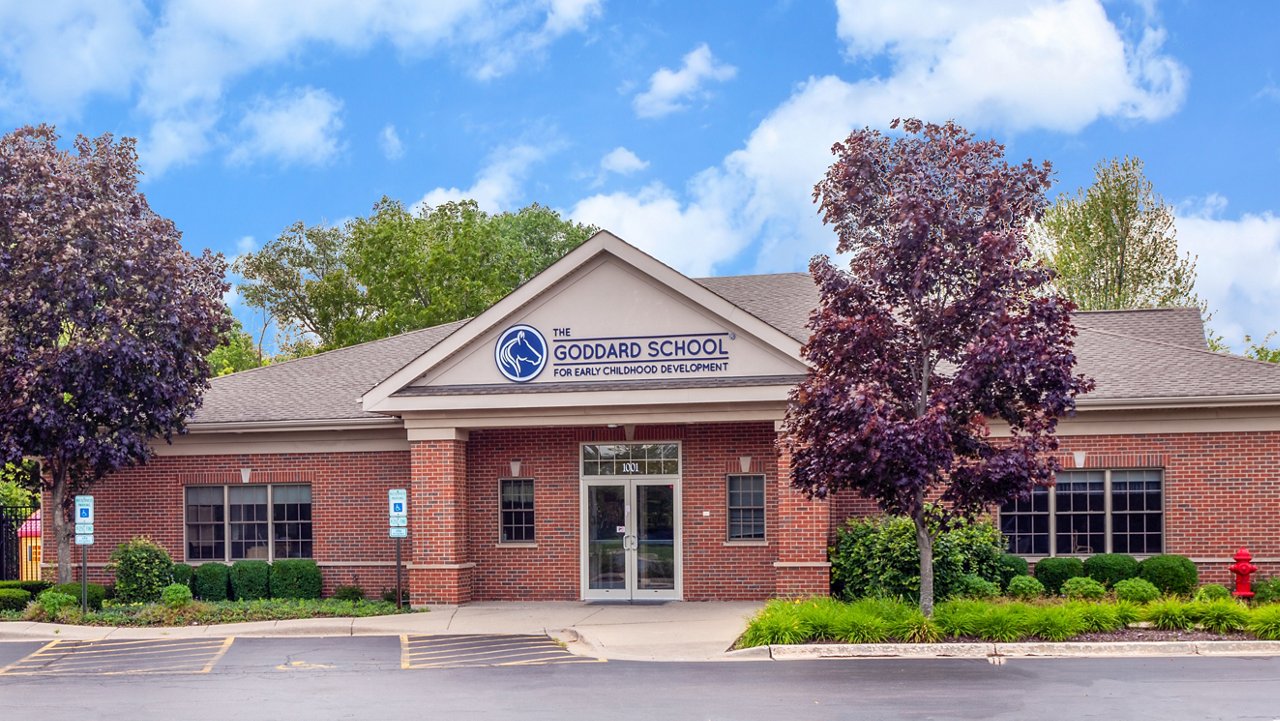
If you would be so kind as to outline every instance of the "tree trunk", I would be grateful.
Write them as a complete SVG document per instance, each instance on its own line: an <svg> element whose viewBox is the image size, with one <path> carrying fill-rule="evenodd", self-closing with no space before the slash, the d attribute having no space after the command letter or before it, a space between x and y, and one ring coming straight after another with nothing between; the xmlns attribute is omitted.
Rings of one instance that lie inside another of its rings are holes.
<svg viewBox="0 0 1280 721"><path fill-rule="evenodd" d="M57 577L59 583L68 583L72 581L72 544L74 528L69 517L69 506L67 496L67 487L66 468L56 461L51 463L53 480L51 494L51 500L48 516L52 519L53 534L56 545Z"/></svg>
<svg viewBox="0 0 1280 721"><path fill-rule="evenodd" d="M912 516L915 526L919 552L920 582L919 606L922 613L928 618L933 614L934 602L933 541L927 525L924 503L920 503L913 512Z"/></svg>

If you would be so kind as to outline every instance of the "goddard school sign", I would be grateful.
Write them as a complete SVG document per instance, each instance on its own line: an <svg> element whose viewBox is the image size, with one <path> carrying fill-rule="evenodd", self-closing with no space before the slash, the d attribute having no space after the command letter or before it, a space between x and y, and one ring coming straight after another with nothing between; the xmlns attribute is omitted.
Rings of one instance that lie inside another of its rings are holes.
<svg viewBox="0 0 1280 721"><path fill-rule="evenodd" d="M537 328L525 324L513 326L500 334L495 345L495 362L500 373L509 380L516 382L530 382L550 366L550 377L557 380L683 377L724 374L728 372L736 334L725 331L656 335L576 337L570 327L554 328L549 342Z"/></svg>

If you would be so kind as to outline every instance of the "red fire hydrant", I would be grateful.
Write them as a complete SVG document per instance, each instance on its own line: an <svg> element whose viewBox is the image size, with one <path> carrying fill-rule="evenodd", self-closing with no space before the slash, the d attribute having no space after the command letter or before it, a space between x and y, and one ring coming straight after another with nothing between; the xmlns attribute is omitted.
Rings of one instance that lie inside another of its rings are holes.
<svg viewBox="0 0 1280 721"><path fill-rule="evenodd" d="M1254 594L1251 589L1250 575L1258 571L1258 567L1251 563L1252 556L1248 549L1241 547L1233 557L1235 563L1227 568L1236 576L1236 587L1232 595L1238 598L1245 599L1251 598Z"/></svg>

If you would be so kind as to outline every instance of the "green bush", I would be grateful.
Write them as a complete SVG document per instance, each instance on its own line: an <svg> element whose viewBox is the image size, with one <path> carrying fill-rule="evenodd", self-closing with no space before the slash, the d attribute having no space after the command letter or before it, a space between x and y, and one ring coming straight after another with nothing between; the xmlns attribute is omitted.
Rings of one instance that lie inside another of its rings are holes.
<svg viewBox="0 0 1280 721"><path fill-rule="evenodd" d="M1014 642L1022 640L1031 634L1033 615L1029 606L1019 603L991 605L985 613L978 620L975 631L977 636L984 640L994 642Z"/></svg>
<svg viewBox="0 0 1280 721"><path fill-rule="evenodd" d="M1150 622L1157 628L1164 630L1189 630L1195 625L1195 619L1189 604L1176 598L1164 598L1150 603L1143 609L1142 616L1143 620Z"/></svg>
<svg viewBox="0 0 1280 721"><path fill-rule="evenodd" d="M185 584L174 583L167 586L162 590L161 599L163 605L171 609L178 609L183 608L190 604L193 600L193 595L191 589Z"/></svg>
<svg viewBox="0 0 1280 721"><path fill-rule="evenodd" d="M1046 641L1061 642L1085 632L1089 629L1081 609L1073 605L1059 605L1038 607L1030 615L1029 631L1034 635ZM1085 579L1097 584L1092 579Z"/></svg>
<svg viewBox="0 0 1280 721"><path fill-rule="evenodd" d="M19 589L24 590L34 596L52 587L52 583L48 581L38 580L11 580L7 581L0 581L0 589Z"/></svg>
<svg viewBox="0 0 1280 721"><path fill-rule="evenodd" d="M1106 588L1097 580L1087 577L1068 578L1062 585L1061 590L1062 594L1068 598L1075 599L1095 600L1103 598L1106 594Z"/></svg>
<svg viewBox="0 0 1280 721"><path fill-rule="evenodd" d="M0 588L0 610L17 611L24 609L31 599L32 595L30 592L20 588Z"/></svg>
<svg viewBox="0 0 1280 721"><path fill-rule="evenodd" d="M37 604L39 608L50 620L54 620L62 609L76 608L80 602L79 597L58 591L56 586L41 593L37 598Z"/></svg>
<svg viewBox="0 0 1280 721"><path fill-rule="evenodd" d="M1184 556L1168 554L1149 557L1139 564L1139 576L1149 581L1165 594L1191 595L1198 583L1198 571L1194 563L1188 558Z"/></svg>
<svg viewBox="0 0 1280 721"><path fill-rule="evenodd" d="M1121 599L1114 606L1117 618L1122 627L1127 627L1139 621L1141 617L1142 610L1140 606L1132 602ZM1133 580L1142 580L1140 579L1130 579Z"/></svg>
<svg viewBox="0 0 1280 721"><path fill-rule="evenodd" d="M194 568L188 564L182 563L175 563L173 567L172 576L172 582L185 585L191 587L193 583L194 573Z"/></svg>
<svg viewBox="0 0 1280 721"><path fill-rule="evenodd" d="M255 600L269 597L269 580L271 569L270 565L266 561L256 560L243 560L235 562L231 565L229 575L230 581L231 597L237 600Z"/></svg>
<svg viewBox="0 0 1280 721"><path fill-rule="evenodd" d="M101 610L104 601L108 596L106 587L100 584L91 583L87 585L87 598L89 610ZM77 606L80 604L81 594L81 582L73 582L55 585L48 590L72 596Z"/></svg>
<svg viewBox="0 0 1280 721"><path fill-rule="evenodd" d="M936 606L933 619L942 635L952 637L968 637L975 636L981 619L990 607L989 603L979 600L960 599L942 602Z"/></svg>
<svg viewBox="0 0 1280 721"><path fill-rule="evenodd" d="M332 597L339 600L356 601L364 600L366 598L364 590L360 586L354 585L344 585L336 588Z"/></svg>
<svg viewBox="0 0 1280 721"><path fill-rule="evenodd" d="M1098 554L1083 561L1083 567L1085 575L1100 583L1106 588L1112 588L1117 582L1138 576L1139 562L1132 556L1125 554Z"/></svg>
<svg viewBox="0 0 1280 721"><path fill-rule="evenodd" d="M1153 583L1141 578L1131 578L1117 583L1113 589L1118 600L1134 603L1147 603L1154 600L1160 596L1160 591Z"/></svg>
<svg viewBox="0 0 1280 721"><path fill-rule="evenodd" d="M850 599L873 596L919 598L919 556L914 525L909 518L883 516L863 519L850 519L837 533L836 543L831 551L833 589L837 594ZM935 598L944 599L958 592L963 576L971 574L988 581L999 582L1004 540L998 529L988 521L970 522L955 519L945 527L937 513L932 513L930 526L935 535L933 560Z"/></svg>
<svg viewBox="0 0 1280 721"><path fill-rule="evenodd" d="M115 574L115 597L125 603L147 603L159 600L162 589L171 582L173 562L166 550L147 537L137 537L118 546L111 554L109 567Z"/></svg>
<svg viewBox="0 0 1280 721"><path fill-rule="evenodd" d="M314 560L306 559L288 559L277 561L270 566L270 595L274 598L319 599L322 591L322 577L318 566Z"/></svg>
<svg viewBox="0 0 1280 721"><path fill-rule="evenodd" d="M193 592L196 597L205 601L227 601L229 584L229 570L227 566L221 563L211 562L195 567L193 579Z"/></svg>
<svg viewBox="0 0 1280 721"><path fill-rule="evenodd" d="M1232 598L1231 593L1227 587L1220 584L1208 584L1198 588L1194 595L1193 600L1197 602L1208 602Z"/></svg>
<svg viewBox="0 0 1280 721"><path fill-rule="evenodd" d="M1267 605L1252 609L1246 628L1252 634L1261 639L1268 640L1280 640L1280 605Z"/></svg>
<svg viewBox="0 0 1280 721"><path fill-rule="evenodd" d="M1064 582L1071 578L1085 576L1083 565L1080 559L1065 557L1044 558L1035 564L1035 576L1045 587L1047 593L1055 595L1059 593Z"/></svg>
<svg viewBox="0 0 1280 721"><path fill-rule="evenodd" d="M1245 629L1249 620L1249 615L1247 607L1235 600L1227 598L1208 602L1196 603L1195 615L1199 623L1205 630L1213 633L1224 634L1238 632Z"/></svg>
<svg viewBox="0 0 1280 721"><path fill-rule="evenodd" d="M1107 633L1116 631L1125 627L1127 623L1122 617L1118 606L1113 604L1072 602L1068 605L1078 610L1086 631L1091 632Z"/></svg>
<svg viewBox="0 0 1280 721"><path fill-rule="evenodd" d="M1000 586L995 582L986 580L974 574L967 574L961 577L952 595L958 597L976 599L991 599L1000 596Z"/></svg>
<svg viewBox="0 0 1280 721"><path fill-rule="evenodd" d="M751 620L739 641L739 646L748 647L776 644L798 644L809 640L809 630L803 621L797 604L783 599L777 599L767 603L765 607Z"/></svg>
<svg viewBox="0 0 1280 721"><path fill-rule="evenodd" d="M1029 576L1029 566L1027 561L1021 557L1016 555L1006 553L1001 556L998 562L998 571L1000 575L999 581L1001 590L1007 590L1012 579L1019 577L1025 577Z"/></svg>
<svg viewBox="0 0 1280 721"><path fill-rule="evenodd" d="M1022 600L1028 600L1041 597L1045 594L1045 587L1040 581L1031 576L1016 576L1009 581L1007 592L1010 597Z"/></svg>
<svg viewBox="0 0 1280 721"><path fill-rule="evenodd" d="M1252 599L1255 603L1262 604L1275 603L1280 602L1280 577L1266 579L1261 579L1253 581L1252 588L1254 595Z"/></svg>

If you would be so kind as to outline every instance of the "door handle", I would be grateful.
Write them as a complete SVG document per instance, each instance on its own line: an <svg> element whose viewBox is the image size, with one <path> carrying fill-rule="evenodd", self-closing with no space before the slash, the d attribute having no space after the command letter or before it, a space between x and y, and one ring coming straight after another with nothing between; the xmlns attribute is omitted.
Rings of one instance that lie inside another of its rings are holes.
<svg viewBox="0 0 1280 721"><path fill-rule="evenodd" d="M636 550L638 547L638 541L636 536L632 535L625 535L623 541L623 550Z"/></svg>

